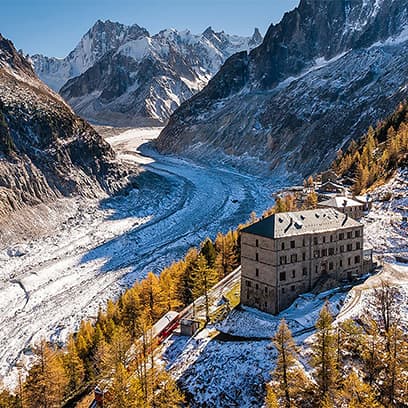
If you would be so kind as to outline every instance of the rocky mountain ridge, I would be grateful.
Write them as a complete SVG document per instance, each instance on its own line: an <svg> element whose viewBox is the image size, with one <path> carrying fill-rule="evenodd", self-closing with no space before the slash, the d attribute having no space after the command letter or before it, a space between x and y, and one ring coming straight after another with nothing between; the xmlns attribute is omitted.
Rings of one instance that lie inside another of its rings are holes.
<svg viewBox="0 0 408 408"><path fill-rule="evenodd" d="M407 85L408 64L404 57L408 47L408 0L344 0L329 2L322 0L302 0L297 8L285 14L280 23L270 26L262 44L249 53L241 52L228 59L219 72L201 92L186 102L173 114L158 140L157 145L162 152L180 153L198 159L215 158L257 172L273 172L275 176L298 181L304 176L327 167L335 156L336 151L351 139L360 137L370 125L390 114L399 102L408 96Z"/></svg>
<svg viewBox="0 0 408 408"><path fill-rule="evenodd" d="M127 181L126 174L120 172L116 165L113 150L102 139L91 126L74 114L72 110L62 99L39 80L33 70L29 61L16 51L12 43L0 35L0 218L27 205L33 205L53 200L59 197L67 197L79 194L92 197L105 192L113 193L122 187Z"/></svg>
<svg viewBox="0 0 408 408"><path fill-rule="evenodd" d="M182 103L204 87L229 56L238 51L252 49L261 43L262 37L257 28L252 37L241 37L215 31L209 26L201 35L196 35L187 30L179 31L172 29L164 30L153 36L137 25L129 26L109 21L99 21L88 31L74 50L64 59L49 58L37 54L32 57L33 65L40 78L60 93L76 112L95 123L121 125L156 125L166 122L171 113Z"/></svg>

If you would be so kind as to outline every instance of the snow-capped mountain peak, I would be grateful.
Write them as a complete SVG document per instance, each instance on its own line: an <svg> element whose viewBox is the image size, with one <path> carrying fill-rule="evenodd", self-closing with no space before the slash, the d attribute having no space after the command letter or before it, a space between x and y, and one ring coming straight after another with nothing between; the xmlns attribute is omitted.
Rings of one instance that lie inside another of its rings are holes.
<svg viewBox="0 0 408 408"><path fill-rule="evenodd" d="M248 51L261 43L262 37L256 28L253 37L243 37L227 34L223 31L216 32L210 27L201 34L196 35L187 30L179 31L173 28L165 29L154 35L136 24L129 26L109 21L98 20L69 55L63 60L34 55L32 59L35 69L40 78L64 97L79 114L94 122L121 125L157 124L165 122L172 112L184 101L203 88L211 77L216 73L228 57L239 51Z"/></svg>

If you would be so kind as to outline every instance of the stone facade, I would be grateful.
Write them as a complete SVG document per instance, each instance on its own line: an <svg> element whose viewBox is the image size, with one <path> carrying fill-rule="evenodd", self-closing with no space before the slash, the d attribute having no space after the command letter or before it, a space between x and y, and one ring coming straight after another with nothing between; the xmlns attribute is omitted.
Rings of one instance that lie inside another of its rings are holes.
<svg viewBox="0 0 408 408"><path fill-rule="evenodd" d="M363 273L363 226L351 218L332 209L319 209L292 213L275 214L243 230L241 234L241 263L242 267L241 288L241 303L269 313L275 314L288 307L300 294L311 291L319 282L331 278L335 281L350 280ZM277 229L276 223L284 224L285 228Z"/></svg>

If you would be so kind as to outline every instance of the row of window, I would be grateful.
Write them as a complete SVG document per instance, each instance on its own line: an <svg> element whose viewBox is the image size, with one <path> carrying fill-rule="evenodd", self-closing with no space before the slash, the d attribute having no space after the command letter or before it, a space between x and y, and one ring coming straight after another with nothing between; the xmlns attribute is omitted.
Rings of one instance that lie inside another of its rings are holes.
<svg viewBox="0 0 408 408"><path fill-rule="evenodd" d="M258 305L260 305L260 299L256 297L254 299L254 303ZM268 306L268 305L267 301L264 301L264 309L266 310ZM251 298L250 297L250 294L248 290L247 292L247 299Z"/></svg>
<svg viewBox="0 0 408 408"><path fill-rule="evenodd" d="M345 234L346 233L339 233L339 235L338 240L351 239L353 238L353 231L349 231ZM295 240L293 240L289 242L289 246L286 247L285 242L281 242L281 250L289 249L290 248L292 249L296 247L296 243ZM321 238L322 238L322 243L331 242L333 242L334 238L333 234L327 237L323 235ZM320 237L317 236L313 237L313 244L318 246L319 242L319 238ZM359 230L355 230L354 233L354 237L357 238L361 236L361 231ZM303 238L302 245L304 247L306 246L306 242L305 238ZM256 247L260 246L259 245L259 241L257 239L256 241Z"/></svg>
<svg viewBox="0 0 408 408"><path fill-rule="evenodd" d="M280 271L279 280L282 281L286 281L286 271L282 271L281 273ZM302 270L302 276L307 276L308 272L308 270L305 266ZM292 270L291 273L292 280L296 278L296 270Z"/></svg>
<svg viewBox="0 0 408 408"><path fill-rule="evenodd" d="M246 286L248 287L252 287L252 282L248 280L246 280ZM268 288L266 285L264 288L264 293L267 294L268 292ZM258 290L259 290L259 284L257 283L255 283L255 289Z"/></svg>
<svg viewBox="0 0 408 408"><path fill-rule="evenodd" d="M290 291L293 292L297 291L296 290L296 285L291 285L290 287ZM254 303L256 304L260 304L260 300L258 297L254 297ZM251 291L247 290L246 295L247 299L250 299L250 292ZM286 288L284 287L281 288L281 293L284 294L286 293ZM266 309L268 305L267 301L264 301L264 306ZM248 280L247 283L250 283ZM249 284L248 286L250 286Z"/></svg>
<svg viewBox="0 0 408 408"><path fill-rule="evenodd" d="M329 271L332 271L334 268L334 263L332 262L327 263L323 263L321 266L321 273L327 272L327 266ZM286 271L281 271L279 277L279 281L286 281L287 277ZM362 258L358 255L354 257L354 264L360 264ZM308 268L304 267L302 270L302 276L308 276ZM296 278L296 270L291 270L291 278L294 279ZM349 267L352 263L352 257L349 257L347 261ZM256 277L259 277L259 270L260 269L256 268L255 273ZM339 267L343 267L343 261L341 258L339 261ZM251 288L251 282L247 280L246 285ZM315 267L315 272L318 273L318 264ZM255 286L256 289L259 289L258 283L256 283ZM264 288L266 294L268 290L267 287Z"/></svg>
<svg viewBox="0 0 408 408"><path fill-rule="evenodd" d="M293 292L296 290L296 286L295 285L291 285L290 289L292 293ZM285 286L284 288L283 286L281 289L282 294L285 294L286 290Z"/></svg>
<svg viewBox="0 0 408 408"><path fill-rule="evenodd" d="M315 250L313 253L313 257L316 258L324 257L328 256L332 256L336 254L335 248L325 248L321 250ZM290 263L294 263L298 262L298 254L291 254L290 257L283 255L279 257L279 265L282 265ZM351 243L346 245L346 251L353 251L353 244ZM355 246L355 250L361 250L361 242L356 242ZM341 244L340 248L340 253L345 253L345 246ZM302 254L302 261L306 261L306 254L304 251ZM260 255L256 254L256 261L259 261L259 256ZM290 262L287 261L290 259Z"/></svg>

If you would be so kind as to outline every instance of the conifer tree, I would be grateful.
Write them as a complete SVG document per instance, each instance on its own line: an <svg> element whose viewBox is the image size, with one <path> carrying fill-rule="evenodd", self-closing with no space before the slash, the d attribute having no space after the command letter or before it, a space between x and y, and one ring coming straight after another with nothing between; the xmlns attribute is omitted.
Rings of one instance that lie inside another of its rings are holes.
<svg viewBox="0 0 408 408"><path fill-rule="evenodd" d="M316 323L316 328L317 330L314 341L312 345L312 353L311 364L314 368L314 377L317 385L320 401L331 401L336 388L336 382L338 378L336 351L336 336L332 324L333 318L326 303L321 310L319 317Z"/></svg>
<svg viewBox="0 0 408 408"><path fill-rule="evenodd" d="M165 300L163 296L159 282L159 278L153 272L149 272L146 278L140 282L140 290L139 294L140 302L142 309L149 314L151 320L154 321L158 320L162 313L164 303L165 305Z"/></svg>
<svg viewBox="0 0 408 408"><path fill-rule="evenodd" d="M215 267L218 273L218 279L221 279L233 271L238 265L238 259L236 251L237 241L237 234L230 231L225 235L219 233L216 238L216 246L217 254L215 262Z"/></svg>
<svg viewBox="0 0 408 408"><path fill-rule="evenodd" d="M339 396L337 400L337 405L346 407L351 408L379 408L382 406L376 399L375 393L373 389L367 384L362 381L355 371L352 371L345 379L343 382L341 391L339 392Z"/></svg>
<svg viewBox="0 0 408 408"><path fill-rule="evenodd" d="M212 287L218 281L218 277L217 272L213 269L208 267L207 262L204 256L200 255L198 258L197 265L192 274L193 292L194 297L197 298L204 295L205 305L205 309L206 321L209 322L209 292Z"/></svg>
<svg viewBox="0 0 408 408"><path fill-rule="evenodd" d="M7 389L3 389L3 388L0 383L0 407L3 408L22 408L21 401L18 396L14 395L9 391Z"/></svg>
<svg viewBox="0 0 408 408"><path fill-rule="evenodd" d="M305 209L313 209L317 208L318 201L318 197L316 193L317 192L312 191L311 192L307 194L303 207Z"/></svg>
<svg viewBox="0 0 408 408"><path fill-rule="evenodd" d="M301 387L305 387L307 382L303 373L299 366L297 358L298 349L293 339L290 331L284 319L283 318L273 339L273 343L278 352L278 355L275 368L272 375L272 378L277 385L277 390L276 394L283 403L282 406L286 408L290 408L295 406L294 403L295 398L301 396Z"/></svg>
<svg viewBox="0 0 408 408"><path fill-rule="evenodd" d="M55 350L43 340L34 349L36 361L30 370L24 388L24 406L31 408L59 408L62 404L66 388L68 381L64 369L60 353Z"/></svg>
<svg viewBox="0 0 408 408"><path fill-rule="evenodd" d="M277 396L272 386L268 384L266 388L266 395L265 402L266 408L279 408L279 405Z"/></svg>
<svg viewBox="0 0 408 408"><path fill-rule="evenodd" d="M192 276L193 272L196 267L198 258L198 252L196 248L191 248L187 253L184 262L183 270L180 277L180 286L178 290L178 297L181 301L183 305L189 305L193 300L193 285Z"/></svg>
<svg viewBox="0 0 408 408"><path fill-rule="evenodd" d="M209 267L214 267L215 262L217 254L213 243L210 238L206 238L204 242L201 247L200 254L204 256L206 259L207 263Z"/></svg>
<svg viewBox="0 0 408 408"><path fill-rule="evenodd" d="M119 363L115 368L111 386L108 391L109 397L104 405L109 408L147 407L142 403L143 395L142 397L141 389L137 381L136 377L132 376L132 373L127 370L123 364Z"/></svg>
<svg viewBox="0 0 408 408"><path fill-rule="evenodd" d="M126 327L132 338L135 338L136 335L135 330L135 323L138 317L141 312L142 308L139 295L139 289L138 285L134 285L134 286L126 291L121 297L121 317L123 325Z"/></svg>
<svg viewBox="0 0 408 408"><path fill-rule="evenodd" d="M173 263L170 267L163 271L159 278L160 289L163 299L163 304L164 308L163 312L165 312L179 308L182 304L177 292L180 285L180 278L183 272L184 263L178 262L177 263Z"/></svg>
<svg viewBox="0 0 408 408"><path fill-rule="evenodd" d="M83 363L78 354L75 342L73 336L71 335L68 340L66 352L63 357L63 364L68 381L67 389L68 395L75 393L83 384L85 372Z"/></svg>

